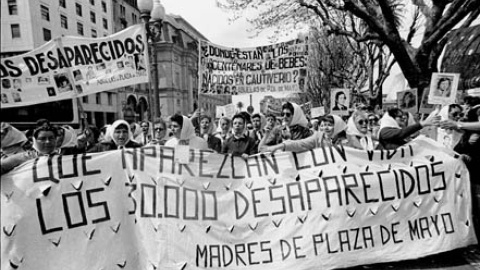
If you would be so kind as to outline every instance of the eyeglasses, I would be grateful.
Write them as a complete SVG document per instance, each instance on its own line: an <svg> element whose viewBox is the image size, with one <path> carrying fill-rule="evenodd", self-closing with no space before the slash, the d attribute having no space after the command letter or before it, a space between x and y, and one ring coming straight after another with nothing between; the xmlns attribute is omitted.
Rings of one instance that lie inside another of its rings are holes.
<svg viewBox="0 0 480 270"><path fill-rule="evenodd" d="M378 122L378 119L376 118L369 118L369 120L368 120L370 124L373 124Z"/></svg>
<svg viewBox="0 0 480 270"><path fill-rule="evenodd" d="M286 112L288 113L283 113L282 111L281 116L284 117L291 117L292 115L293 114Z"/></svg>
<svg viewBox="0 0 480 270"><path fill-rule="evenodd" d="M465 115L463 113L459 112L458 112L451 113L451 116L454 117L462 117Z"/></svg>
<svg viewBox="0 0 480 270"><path fill-rule="evenodd" d="M367 125L368 124L368 120L365 120L363 119L356 122L360 125Z"/></svg>

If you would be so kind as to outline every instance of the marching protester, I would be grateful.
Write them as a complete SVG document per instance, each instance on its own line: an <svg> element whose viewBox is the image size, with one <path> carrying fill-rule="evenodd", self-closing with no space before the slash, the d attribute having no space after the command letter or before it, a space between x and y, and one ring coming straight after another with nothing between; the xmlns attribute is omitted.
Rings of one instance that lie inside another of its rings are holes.
<svg viewBox="0 0 480 270"><path fill-rule="evenodd" d="M233 132L232 136L228 138L223 142L221 153L227 154L227 153L231 154L235 156L240 156L247 159L249 155L257 154L257 151L255 141L249 136L245 134L245 130L246 122L245 116L241 114L236 114L232 120Z"/></svg>
<svg viewBox="0 0 480 270"><path fill-rule="evenodd" d="M209 149L213 150L218 153L221 152L222 142L221 140L214 135L214 131L216 128L210 117L206 115L201 115L199 118L200 121L199 126L199 132L198 136L206 141L207 141L208 147Z"/></svg>
<svg viewBox="0 0 480 270"><path fill-rule="evenodd" d="M165 145L165 144L171 137L170 132L167 128L167 125L164 120L160 118L161 119L156 120L153 125L154 132L154 136L152 140L147 144L149 145Z"/></svg>
<svg viewBox="0 0 480 270"><path fill-rule="evenodd" d="M124 110L123 115L123 120L125 120L129 125L130 129L132 133L132 140L134 140L138 143L141 144L142 142L135 139L136 138L142 133L142 129L139 124L135 122L135 113L132 108L128 108Z"/></svg>
<svg viewBox="0 0 480 270"><path fill-rule="evenodd" d="M78 153L79 151L77 148L77 136L75 131L71 126L65 125L57 128L58 132L57 147L58 152L63 155L69 155Z"/></svg>
<svg viewBox="0 0 480 270"><path fill-rule="evenodd" d="M231 120L227 117L223 117L219 119L219 125L217 129L217 133L215 133L215 136L221 140L222 144L223 145L227 139L231 137L232 136L231 129Z"/></svg>
<svg viewBox="0 0 480 270"><path fill-rule="evenodd" d="M409 141L411 135L419 131L424 127L431 126L439 122L439 116L431 116L424 120L419 123L412 124L407 126L408 114L404 112L398 108L391 108L386 112L385 112L381 120L379 134L379 144L376 149L384 149L388 150L395 149L405 144Z"/></svg>
<svg viewBox="0 0 480 270"><path fill-rule="evenodd" d="M146 145L150 142L152 135L151 137L150 123L147 121L142 121L140 124L141 131L134 139L134 140L142 145Z"/></svg>
<svg viewBox="0 0 480 270"><path fill-rule="evenodd" d="M133 140L133 135L129 124L124 120L117 120L108 128L105 136L104 140L98 143L88 151L88 153L101 152L119 149L124 148L136 148L142 146Z"/></svg>
<svg viewBox="0 0 480 270"><path fill-rule="evenodd" d="M208 143L203 139L195 135L195 129L191 121L188 117L182 115L176 114L170 117L171 125L171 129L174 136L166 142L165 146L171 147L175 147L177 145L188 145L192 149L197 149L204 150L208 149Z"/></svg>
<svg viewBox="0 0 480 270"><path fill-rule="evenodd" d="M87 152L87 151L98 143L100 135L100 131L96 126L92 125L87 125L84 129L82 133L77 137L77 148L79 153L83 153Z"/></svg>
<svg viewBox="0 0 480 270"><path fill-rule="evenodd" d="M261 143L266 146L270 146L278 144L282 142L282 131L281 127L277 125L277 121L276 116L272 114L268 114L266 117L266 124L264 128L264 135L261 141L259 144Z"/></svg>
<svg viewBox="0 0 480 270"><path fill-rule="evenodd" d="M279 150L297 152L305 151L320 147L331 145L335 145L342 144L342 142L345 138L345 134L346 124L339 116L335 115L326 115L320 119L320 131L315 133L311 136L303 139L297 140L288 140L276 145L272 146L268 146L260 144L259 149L260 152L273 152Z"/></svg>
<svg viewBox="0 0 480 270"><path fill-rule="evenodd" d="M283 104L282 109L283 124L284 126L282 134L283 139L286 140L290 139L293 140L297 140L301 139L306 138L312 135L313 133L308 127L308 121L303 111L299 105L295 103L287 102Z"/></svg>
<svg viewBox="0 0 480 270"><path fill-rule="evenodd" d="M347 127L346 131L347 137L347 141L348 141L346 145L356 149L369 150L374 150L375 146L368 129L368 113L364 111L356 110L349 119L347 123Z"/></svg>
<svg viewBox="0 0 480 270"><path fill-rule="evenodd" d="M1 126L1 174L7 173L15 167L30 159L31 159L33 151L32 145L27 138L25 134L9 124L2 121Z"/></svg>
<svg viewBox="0 0 480 270"><path fill-rule="evenodd" d="M368 130L371 135L373 141L374 140L375 145L376 144L378 144L378 135L380 126L379 121L379 119L378 115L372 112L368 114Z"/></svg>

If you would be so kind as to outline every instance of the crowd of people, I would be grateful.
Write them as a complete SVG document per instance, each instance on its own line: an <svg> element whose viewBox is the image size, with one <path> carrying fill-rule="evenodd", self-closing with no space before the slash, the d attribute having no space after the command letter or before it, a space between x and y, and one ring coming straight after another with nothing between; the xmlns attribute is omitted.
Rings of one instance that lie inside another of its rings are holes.
<svg viewBox="0 0 480 270"><path fill-rule="evenodd" d="M434 133L430 132L429 136L442 143L446 147L458 152L469 168L472 179L480 179L479 168L475 168L474 164L480 164L480 98L466 97L464 105L452 104L436 110L424 119L417 120L413 115L395 107L386 110L382 117L368 106L358 106L348 118L330 114L314 119L308 119L299 105L288 102L283 104L280 118L272 114L267 115L255 114L251 115L246 112L240 112L231 118L223 117L216 121L207 115L197 112L189 117L177 114L165 119L159 119L152 123L145 121L137 123L133 115L125 114L124 118L98 129L95 125L88 125L80 133L69 126L54 126L46 119L39 119L34 130L23 133L7 123L1 123L1 169L3 174L26 161L44 155L59 154L63 155L100 152L124 148L131 148L154 145L164 145L170 147L181 145L187 145L192 149L210 150L214 152L239 156L244 158L261 152L286 151L303 151L323 146L336 145L366 150L383 149L395 149L407 143L426 127L433 127Z"/></svg>

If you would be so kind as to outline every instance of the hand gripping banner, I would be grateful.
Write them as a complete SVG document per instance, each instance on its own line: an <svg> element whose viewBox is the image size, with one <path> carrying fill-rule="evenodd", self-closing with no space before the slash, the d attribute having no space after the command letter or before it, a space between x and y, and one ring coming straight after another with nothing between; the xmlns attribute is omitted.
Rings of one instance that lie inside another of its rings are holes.
<svg viewBox="0 0 480 270"><path fill-rule="evenodd" d="M1 178L1 269L10 269L243 269L331 269L366 264L413 259L477 243L471 218L471 201L469 175L463 163L440 148L438 144L428 139L418 139L394 151L361 151L348 148L321 148L301 153L277 153L252 156L247 160L232 156L192 150L189 164L174 163L174 148L147 147L86 155L42 157L24 164Z"/></svg>

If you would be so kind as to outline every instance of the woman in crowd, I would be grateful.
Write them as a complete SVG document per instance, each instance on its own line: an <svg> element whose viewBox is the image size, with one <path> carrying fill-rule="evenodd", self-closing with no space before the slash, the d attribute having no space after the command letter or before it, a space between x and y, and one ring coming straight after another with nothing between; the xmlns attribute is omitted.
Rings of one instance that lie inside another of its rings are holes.
<svg viewBox="0 0 480 270"><path fill-rule="evenodd" d="M201 115L199 118L200 121L199 126L199 132L198 136L206 141L207 141L208 147L208 148L213 150L218 153L221 151L222 144L221 140L213 135L215 128L215 126L210 117L206 115Z"/></svg>
<svg viewBox="0 0 480 270"><path fill-rule="evenodd" d="M435 116L429 117L419 123L412 124L407 126L408 114L404 112L398 108L392 108L385 112L381 120L380 128L379 133L379 142L378 149L387 149L385 150L395 149L405 144L409 141L411 135L422 129L424 127L431 126L439 122L439 116Z"/></svg>
<svg viewBox="0 0 480 270"><path fill-rule="evenodd" d="M371 137L375 144L378 144L379 128L380 128L379 121L379 117L374 113L369 113L368 118L368 130L371 135Z"/></svg>
<svg viewBox="0 0 480 270"><path fill-rule="evenodd" d="M221 153L227 154L231 154L234 156L240 156L246 159L250 155L257 154L256 144L253 138L252 138L245 133L245 129L247 120L246 120L244 115L239 113L234 116L232 122L233 129L233 133L231 137L226 140L222 145Z"/></svg>
<svg viewBox="0 0 480 270"><path fill-rule="evenodd" d="M339 116L335 115L326 115L320 119L320 125L319 127L320 131L315 133L314 135L300 140L289 140L279 144L272 146L267 146L260 144L259 149L260 152L273 152L278 150L298 152L305 151L320 147L332 145L337 145L341 144L345 134L346 124Z"/></svg>
<svg viewBox="0 0 480 270"><path fill-rule="evenodd" d="M154 136L153 140L150 141L148 145L165 145L165 144L171 137L170 131L167 129L167 125L163 119L158 119L160 120L155 121L153 125L154 129Z"/></svg>
<svg viewBox="0 0 480 270"><path fill-rule="evenodd" d="M345 105L346 100L346 96L344 92L340 91L336 93L335 98L335 104L332 109L332 110L336 110L345 111L349 108Z"/></svg>
<svg viewBox="0 0 480 270"><path fill-rule="evenodd" d="M208 149L208 145L206 141L201 138L196 136L194 127L191 121L188 117L182 115L176 114L170 118L171 124L171 129L173 133L173 137L166 142L165 146L171 147L175 147L177 145L188 145L192 149L199 149L204 150Z"/></svg>
<svg viewBox="0 0 480 270"><path fill-rule="evenodd" d="M100 131L96 126L92 125L87 125L89 126L86 126L82 133L77 137L77 148L79 153L84 153L88 151L89 149L93 147L98 143L100 135Z"/></svg>
<svg viewBox="0 0 480 270"><path fill-rule="evenodd" d="M443 144L447 149L453 149L459 142L461 138L463 133L458 130L450 128L437 128L437 141ZM459 121L462 116L462 112L463 110L461 106L457 104L451 104L446 106L445 106L440 110L439 115L441 121L449 120L454 121Z"/></svg>
<svg viewBox="0 0 480 270"><path fill-rule="evenodd" d="M308 121L303 111L299 105L289 102L283 103L282 109L283 125L284 127L282 133L283 140L298 140L306 138L312 135L313 133L308 127Z"/></svg>
<svg viewBox="0 0 480 270"><path fill-rule="evenodd" d="M59 136L58 129L53 126L47 125L49 126L42 126L36 129L33 134L33 147L36 151L36 156L45 156L57 154L57 143Z"/></svg>
<svg viewBox="0 0 480 270"><path fill-rule="evenodd" d="M1 173L2 175L13 169L15 167L32 158L33 149L31 144L28 140L24 133L7 123L2 122L1 125Z"/></svg>
<svg viewBox="0 0 480 270"><path fill-rule="evenodd" d="M133 135L129 124L124 120L117 120L108 128L105 136L103 141L98 143L88 151L89 153L109 151L124 148L134 148L142 146L133 140Z"/></svg>
<svg viewBox="0 0 480 270"><path fill-rule="evenodd" d="M147 121L142 121L140 124L141 132L136 135L136 137L134 137L134 140L142 145L146 145L149 143L152 138L151 134L152 134L150 127L150 123Z"/></svg>
<svg viewBox="0 0 480 270"><path fill-rule="evenodd" d="M58 128L59 132L59 135L57 143L57 149L60 154L65 155L70 155L74 154L79 153L80 149L77 149L77 137L76 132L71 126L65 125Z"/></svg>
<svg viewBox="0 0 480 270"><path fill-rule="evenodd" d="M282 142L282 132L281 127L277 125L277 120L275 115L271 114L267 114L266 119L266 124L263 130L264 130L264 135L261 141L263 141L263 145L268 146L276 145Z"/></svg>
<svg viewBox="0 0 480 270"><path fill-rule="evenodd" d="M375 146L371 137L371 135L368 131L368 116L367 112L363 111L355 111L349 119L347 125L347 131L346 129L348 143L346 145L356 149L367 150L374 150Z"/></svg>
<svg viewBox="0 0 480 270"><path fill-rule="evenodd" d="M229 138L232 136L231 129L231 120L227 117L221 117L219 121L219 126L215 135L215 136L221 140L222 144Z"/></svg>

